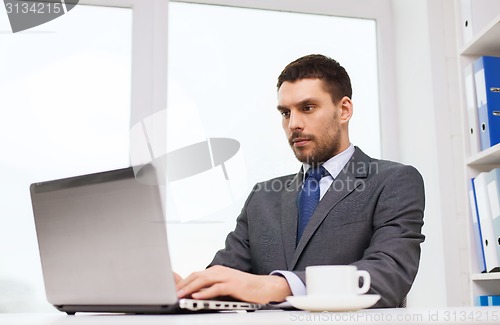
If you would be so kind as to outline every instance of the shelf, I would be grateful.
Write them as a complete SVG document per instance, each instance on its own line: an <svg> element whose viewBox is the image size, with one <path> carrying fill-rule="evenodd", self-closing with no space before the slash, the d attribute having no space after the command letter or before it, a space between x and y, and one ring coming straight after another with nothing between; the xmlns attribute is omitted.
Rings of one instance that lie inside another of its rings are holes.
<svg viewBox="0 0 500 325"><path fill-rule="evenodd" d="M486 149L467 159L467 165L471 166L484 165L491 165L500 164L500 144L496 144L496 145L487 149Z"/></svg>
<svg viewBox="0 0 500 325"><path fill-rule="evenodd" d="M500 56L500 7L494 6L490 6L489 2L481 0L473 0L463 1L455 0L456 5L462 6L462 2L466 2L470 9L476 8L478 13L487 12L488 19L493 16L496 16L483 28L472 36L462 47L458 49L458 62L463 73L465 67L469 65L480 56ZM500 272L482 273L477 273L478 270L476 261L480 259L479 253L475 250L476 243L473 243L473 229L471 211L465 211L464 213L467 217L469 240L470 241L468 249L469 257L469 270L467 274L469 285L469 304L474 305L475 301L478 296L489 295L500 295ZM500 168L500 143L479 152L472 154L465 159L466 166L465 167L467 181L470 182L470 178L476 177L480 172L488 172L496 168ZM467 107L462 104L462 117L466 122L468 118ZM462 99L466 99L464 89L461 89ZM466 187L466 195L468 198L470 188ZM471 18L471 12L464 12ZM464 136L468 136L468 132L464 132ZM470 208L470 202L466 205ZM461 7L463 10L468 8Z"/></svg>
<svg viewBox="0 0 500 325"><path fill-rule="evenodd" d="M498 280L500 280L500 272L494 272L490 273L481 273L471 274L471 280L476 281Z"/></svg>
<svg viewBox="0 0 500 325"><path fill-rule="evenodd" d="M496 56L500 55L500 15L489 24L480 32L472 38L470 42L465 46L461 52L462 55L473 55L480 56L487 55Z"/></svg>

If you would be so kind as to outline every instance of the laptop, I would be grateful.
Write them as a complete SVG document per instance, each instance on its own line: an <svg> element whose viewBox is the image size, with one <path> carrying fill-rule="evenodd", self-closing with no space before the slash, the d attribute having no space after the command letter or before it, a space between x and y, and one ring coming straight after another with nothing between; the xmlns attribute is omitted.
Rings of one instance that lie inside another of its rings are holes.
<svg viewBox="0 0 500 325"><path fill-rule="evenodd" d="M182 299L177 298L173 273L170 262L165 219L159 189L155 184L156 176L153 166L146 165L139 169L131 167L68 178L35 183L30 186L31 198L47 300L59 310L71 314L78 312L163 313L171 313L201 311L240 310L254 311L264 306L247 302Z"/></svg>

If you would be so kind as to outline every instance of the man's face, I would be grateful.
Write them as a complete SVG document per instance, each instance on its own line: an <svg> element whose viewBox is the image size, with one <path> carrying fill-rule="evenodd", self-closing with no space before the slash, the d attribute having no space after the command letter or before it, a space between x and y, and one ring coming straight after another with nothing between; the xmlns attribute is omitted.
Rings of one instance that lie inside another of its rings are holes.
<svg viewBox="0 0 500 325"><path fill-rule="evenodd" d="M282 125L292 149L298 160L304 163L312 164L324 162L346 148L341 148L342 140L341 123L338 116L343 113L341 109L342 101L334 105L330 94L323 88L323 81L319 79L301 79L294 82L284 82L278 90L278 109L282 115Z"/></svg>

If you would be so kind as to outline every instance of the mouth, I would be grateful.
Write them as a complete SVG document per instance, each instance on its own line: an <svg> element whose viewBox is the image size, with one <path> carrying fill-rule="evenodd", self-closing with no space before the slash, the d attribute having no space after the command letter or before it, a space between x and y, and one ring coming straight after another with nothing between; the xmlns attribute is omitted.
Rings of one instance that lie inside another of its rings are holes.
<svg viewBox="0 0 500 325"><path fill-rule="evenodd" d="M293 138L291 142L294 147L302 147L308 144L311 140L312 139L306 138Z"/></svg>

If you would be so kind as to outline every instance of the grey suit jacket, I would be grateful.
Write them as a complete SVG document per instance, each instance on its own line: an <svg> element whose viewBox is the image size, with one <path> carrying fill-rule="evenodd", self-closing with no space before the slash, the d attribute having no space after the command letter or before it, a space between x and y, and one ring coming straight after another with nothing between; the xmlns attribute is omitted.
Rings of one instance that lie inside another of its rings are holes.
<svg viewBox="0 0 500 325"><path fill-rule="evenodd" d="M323 197L297 245L296 240L298 215L297 208L297 197L303 178L303 173L276 178L256 185L249 196L237 221L236 229L227 236L225 247L216 254L211 265L223 265L254 274L268 274L276 269L294 271L305 284L305 267L312 265L336 265L351 264L369 272L372 280L369 293L382 295L375 307L396 307L406 296L417 273L420 257L420 246L425 237L421 233L424 209L424 187L422 178L416 168L389 161L372 159L356 147L354 154Z"/></svg>

